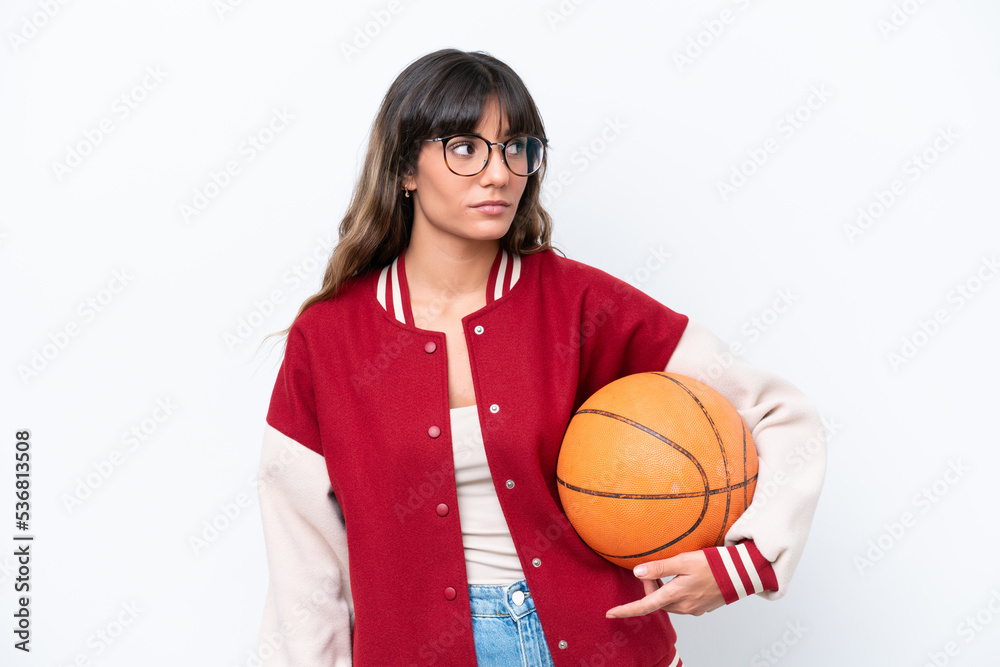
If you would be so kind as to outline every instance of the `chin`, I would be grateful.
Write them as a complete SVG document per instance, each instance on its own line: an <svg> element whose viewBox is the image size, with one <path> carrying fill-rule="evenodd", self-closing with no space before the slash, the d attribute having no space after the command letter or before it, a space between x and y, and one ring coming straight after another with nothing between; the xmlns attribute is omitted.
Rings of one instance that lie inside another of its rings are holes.
<svg viewBox="0 0 1000 667"><path fill-rule="evenodd" d="M500 230L504 233L513 225L513 215L510 219L491 217L486 218L480 217L472 221L472 228L483 230Z"/></svg>

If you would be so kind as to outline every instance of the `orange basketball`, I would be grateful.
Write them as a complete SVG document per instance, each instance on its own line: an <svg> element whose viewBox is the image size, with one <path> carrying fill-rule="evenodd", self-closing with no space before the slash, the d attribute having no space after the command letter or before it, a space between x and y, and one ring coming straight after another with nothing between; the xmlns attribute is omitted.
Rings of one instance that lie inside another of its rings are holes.
<svg viewBox="0 0 1000 667"><path fill-rule="evenodd" d="M572 418L563 439L557 464L557 485L564 512L583 541L604 558L629 569L641 563L722 544L724 535L752 501L757 474L757 454L749 430L735 408L718 392L691 377L663 372L633 374L607 384L583 403Z"/></svg>

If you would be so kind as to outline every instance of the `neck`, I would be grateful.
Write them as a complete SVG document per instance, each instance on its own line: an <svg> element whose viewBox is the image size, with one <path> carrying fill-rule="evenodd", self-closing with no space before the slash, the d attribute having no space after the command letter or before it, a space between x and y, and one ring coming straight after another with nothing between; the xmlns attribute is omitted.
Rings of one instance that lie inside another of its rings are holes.
<svg viewBox="0 0 1000 667"><path fill-rule="evenodd" d="M427 241L412 237L404 255L407 284L412 295L415 291L456 298L481 295L485 290L491 268L500 246L499 240L471 240L455 239Z"/></svg>

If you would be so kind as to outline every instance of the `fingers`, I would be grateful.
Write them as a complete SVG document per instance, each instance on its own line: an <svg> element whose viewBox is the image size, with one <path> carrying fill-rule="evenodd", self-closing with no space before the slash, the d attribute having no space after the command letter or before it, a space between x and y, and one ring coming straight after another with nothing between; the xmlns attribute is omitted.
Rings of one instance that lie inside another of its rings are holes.
<svg viewBox="0 0 1000 667"><path fill-rule="evenodd" d="M620 618L645 615L657 610L662 609L671 613L698 616L720 607L724 604L721 600L710 599L706 600L694 595L678 586L671 586L669 582L639 600L615 607L606 612L606 618Z"/></svg>
<svg viewBox="0 0 1000 667"><path fill-rule="evenodd" d="M610 609L606 614L607 618L626 617L644 615L656 610L671 602L671 591L663 587L663 582L659 580L665 576L671 576L680 573L679 564L676 560L682 555L671 558L657 561L651 561L636 567L632 570L643 582L645 597L636 601Z"/></svg>
<svg viewBox="0 0 1000 667"><path fill-rule="evenodd" d="M642 599L612 608L606 614L606 618L620 618L644 615L650 613L670 603L670 591L665 587L660 587L649 593ZM652 582L644 582L644 586L648 585L655 586Z"/></svg>
<svg viewBox="0 0 1000 667"><path fill-rule="evenodd" d="M635 567L633 571L636 576L642 579L660 579L681 574L689 574L693 566L697 565L696 559L701 558L707 565L707 558L702 551L697 552L685 552L666 559L651 561Z"/></svg>
<svg viewBox="0 0 1000 667"><path fill-rule="evenodd" d="M659 579L649 580L642 580L644 588L644 594L648 595L654 592L663 585Z"/></svg>
<svg viewBox="0 0 1000 667"><path fill-rule="evenodd" d="M700 615L722 606L724 601L709 567L707 557L701 551L683 553L670 558L650 562L636 567L633 571L642 581L645 596L641 599L608 610L606 617L611 618L644 615L661 608L672 613ZM660 581L661 577L672 577L666 584Z"/></svg>

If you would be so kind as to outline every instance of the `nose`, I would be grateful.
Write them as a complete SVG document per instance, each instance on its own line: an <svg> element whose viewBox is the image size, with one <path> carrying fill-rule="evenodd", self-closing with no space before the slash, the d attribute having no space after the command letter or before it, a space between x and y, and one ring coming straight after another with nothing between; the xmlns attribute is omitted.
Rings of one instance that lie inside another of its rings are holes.
<svg viewBox="0 0 1000 667"><path fill-rule="evenodd" d="M481 179L480 181L483 186L491 185L502 187L509 181L510 172L503 160L502 147L497 145L490 145L490 152L487 164L485 168L480 174Z"/></svg>

